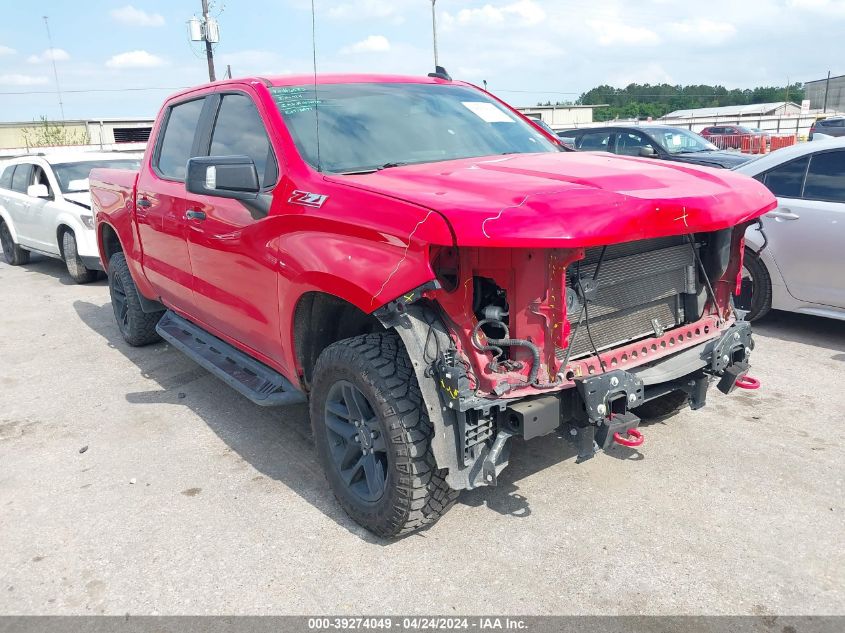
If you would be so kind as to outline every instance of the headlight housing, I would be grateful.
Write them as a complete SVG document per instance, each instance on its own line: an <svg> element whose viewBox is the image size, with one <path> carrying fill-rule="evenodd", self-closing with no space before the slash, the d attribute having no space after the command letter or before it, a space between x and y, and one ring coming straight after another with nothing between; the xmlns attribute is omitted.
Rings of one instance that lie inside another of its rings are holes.
<svg viewBox="0 0 845 633"><path fill-rule="evenodd" d="M81 214L80 218L84 226L89 229L94 230L94 220L93 215Z"/></svg>

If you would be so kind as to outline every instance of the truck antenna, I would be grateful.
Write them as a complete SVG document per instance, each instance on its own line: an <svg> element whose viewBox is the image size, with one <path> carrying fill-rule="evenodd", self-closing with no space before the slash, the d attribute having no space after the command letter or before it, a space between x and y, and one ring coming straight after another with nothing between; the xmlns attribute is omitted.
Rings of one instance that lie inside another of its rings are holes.
<svg viewBox="0 0 845 633"><path fill-rule="evenodd" d="M314 98L315 128L317 160L317 171L322 172L321 161L320 146L319 123L319 102L317 92L317 62L316 39L316 23L315 0L311 0L312 26L312 46L313 68Z"/></svg>

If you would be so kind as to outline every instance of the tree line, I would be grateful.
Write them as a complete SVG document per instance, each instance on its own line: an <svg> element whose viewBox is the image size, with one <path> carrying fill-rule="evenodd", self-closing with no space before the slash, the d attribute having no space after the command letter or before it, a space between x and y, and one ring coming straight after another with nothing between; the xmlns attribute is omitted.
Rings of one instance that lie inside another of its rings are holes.
<svg viewBox="0 0 845 633"><path fill-rule="evenodd" d="M553 103L549 101L538 105L586 105L609 104L594 111L594 121L604 121L619 118L659 118L674 110L787 101L799 103L804 99L803 83L795 83L780 87L775 86L757 87L750 89L728 89L723 86L699 85L683 85L657 84L631 84L621 89L606 85L600 85L584 93L575 101Z"/></svg>

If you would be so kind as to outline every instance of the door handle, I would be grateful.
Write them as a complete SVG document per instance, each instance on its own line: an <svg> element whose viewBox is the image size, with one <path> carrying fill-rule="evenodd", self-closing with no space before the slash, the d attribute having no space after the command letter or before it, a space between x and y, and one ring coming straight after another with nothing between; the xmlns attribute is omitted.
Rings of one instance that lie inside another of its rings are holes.
<svg viewBox="0 0 845 633"><path fill-rule="evenodd" d="M205 220L207 216L205 212L200 210L188 210L186 213L186 218L190 220L201 220L199 221Z"/></svg>
<svg viewBox="0 0 845 633"><path fill-rule="evenodd" d="M800 216L794 213L790 209L782 208L766 213L766 217L773 218L777 220L795 220L800 219Z"/></svg>
<svg viewBox="0 0 845 633"><path fill-rule="evenodd" d="M145 198L139 198L136 202L136 206L139 207L144 208L148 208L152 206L152 202L149 199Z"/></svg>

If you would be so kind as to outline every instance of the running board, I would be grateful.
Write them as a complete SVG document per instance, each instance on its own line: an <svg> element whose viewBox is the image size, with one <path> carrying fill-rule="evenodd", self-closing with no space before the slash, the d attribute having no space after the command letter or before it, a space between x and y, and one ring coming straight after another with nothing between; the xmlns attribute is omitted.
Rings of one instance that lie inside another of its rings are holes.
<svg viewBox="0 0 845 633"><path fill-rule="evenodd" d="M204 330L198 326L168 310L156 326L156 330L162 338L210 372L256 404L263 406L276 406L302 403L306 401L306 396L279 373Z"/></svg>

